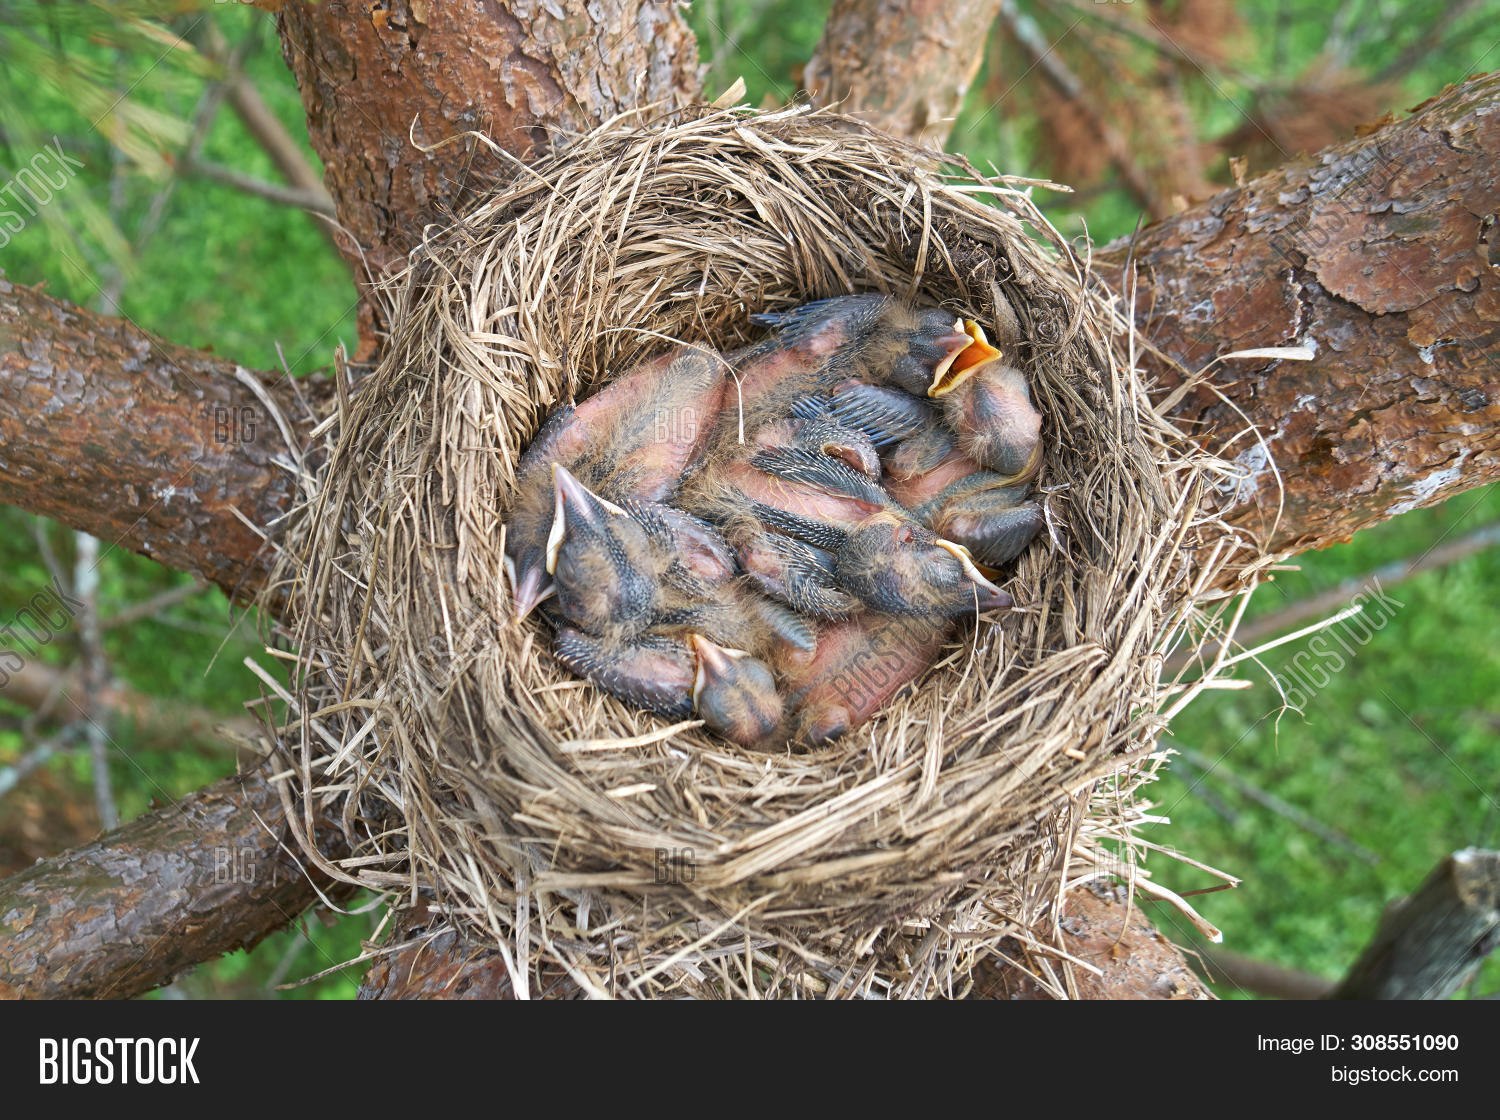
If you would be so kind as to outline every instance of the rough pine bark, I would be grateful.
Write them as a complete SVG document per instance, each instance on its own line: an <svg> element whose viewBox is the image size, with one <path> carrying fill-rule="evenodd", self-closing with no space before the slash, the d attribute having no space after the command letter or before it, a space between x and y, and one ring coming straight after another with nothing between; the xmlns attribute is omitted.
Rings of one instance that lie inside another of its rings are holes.
<svg viewBox="0 0 1500 1120"><path fill-rule="evenodd" d="M804 71L803 82L814 104L835 107L893 135L934 147L942 147L982 61L989 32L1000 6L1000 0L834 0L822 37Z"/></svg>
<svg viewBox="0 0 1500 1120"><path fill-rule="evenodd" d="M314 872L310 879L284 817L280 796L261 772L223 780L168 807L151 812L88 844L36 865L0 883L0 998L127 998L169 983L195 963L241 948L248 948L291 922L318 899L314 883L340 897L347 892Z"/></svg>
<svg viewBox="0 0 1500 1120"><path fill-rule="evenodd" d="M166 343L123 320L95 314L0 277L0 501L50 517L100 538L108 548L123 547L212 581L232 595L251 595L264 579L268 557L259 535L246 525L269 526L289 509L295 493L291 474L272 460L286 455L286 443L265 406L238 375L240 366L214 355ZM277 374L255 374L290 418L303 415L287 381Z"/></svg>
<svg viewBox="0 0 1500 1120"><path fill-rule="evenodd" d="M360 280L399 267L426 227L459 209L471 190L512 165L466 133L481 131L518 160L629 110L652 106L672 110L698 97L696 41L672 0L598 0L587 5L550 3L545 0L474 0L464 3L394 0L375 5L347 0L287 3L278 14L284 55L300 86L312 144L325 164L325 180L345 232L338 241ZM379 310L366 300L360 313L361 358L378 348Z"/></svg>
<svg viewBox="0 0 1500 1120"><path fill-rule="evenodd" d="M1194 372L1222 353L1258 347L1304 345L1316 353L1312 362L1226 363L1211 378L1217 393L1196 391L1171 410L1177 420L1207 443L1221 442L1255 423L1265 435L1265 444L1243 435L1232 447L1245 474L1233 493L1239 521L1265 528L1272 551L1301 552L1344 540L1359 529L1500 477L1500 272L1500 232L1494 227L1500 190L1500 73L1449 90L1418 109L1412 118L1302 159L1145 230L1132 246L1117 245L1102 256L1115 275L1129 250L1140 271L1138 322L1151 345ZM1276 532L1277 489L1271 463L1279 467L1285 496Z"/></svg>

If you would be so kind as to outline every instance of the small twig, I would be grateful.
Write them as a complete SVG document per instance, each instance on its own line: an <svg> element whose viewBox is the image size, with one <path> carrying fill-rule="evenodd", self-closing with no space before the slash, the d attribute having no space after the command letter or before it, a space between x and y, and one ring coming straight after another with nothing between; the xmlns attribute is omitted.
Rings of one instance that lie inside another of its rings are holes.
<svg viewBox="0 0 1500 1120"><path fill-rule="evenodd" d="M1198 966L1196 970L1209 981L1228 983L1238 988L1279 999L1304 1000L1325 998L1333 989L1334 983L1307 972L1293 969L1212 946L1197 948L1185 954L1190 962Z"/></svg>
<svg viewBox="0 0 1500 1120"><path fill-rule="evenodd" d="M67 746L67 741L73 734L72 728L67 728L22 755L14 764L0 769L0 799L3 797Z"/></svg>
<svg viewBox="0 0 1500 1120"><path fill-rule="evenodd" d="M1197 786L1193 796L1204 803L1223 820L1232 826L1237 824L1241 817L1240 813L1215 791L1205 784L1200 782ZM1183 764L1194 770L1198 768L1183 759ZM1199 770L1200 773L1207 773Z"/></svg>
<svg viewBox="0 0 1500 1120"><path fill-rule="evenodd" d="M1294 603L1273 614L1265 616L1242 625L1236 636L1237 643L1248 647L1256 645L1264 638L1277 634L1335 610L1361 592L1371 590L1373 585L1388 589L1425 572L1448 566L1500 543L1500 522L1493 522L1453 541L1428 550L1419 555L1392 562L1353 578L1342 581L1335 587Z"/></svg>
<svg viewBox="0 0 1500 1120"><path fill-rule="evenodd" d="M41 558L56 586L66 588L71 586L61 563L52 547L49 532L52 522L42 517L36 517L33 521L33 534Z"/></svg>
<svg viewBox="0 0 1500 1120"><path fill-rule="evenodd" d="M288 946L264 983L263 988L269 998L275 998L274 993L282 985L305 946L310 939L306 931L306 920L305 916L301 921L295 922L289 928L297 935L289 940Z"/></svg>
<svg viewBox="0 0 1500 1120"><path fill-rule="evenodd" d="M102 829L107 832L118 826L119 818L109 773L109 740L100 722L97 698L107 683L109 672L101 638L98 609L98 540L79 531L75 534L77 554L75 563L74 595L81 603L78 613L81 659L83 734L89 746L96 805Z"/></svg>
<svg viewBox="0 0 1500 1120"><path fill-rule="evenodd" d="M1372 83L1384 83L1402 78L1414 67L1429 57L1458 22L1478 6L1479 0L1450 0L1440 17L1427 23L1421 34L1370 79Z"/></svg>
<svg viewBox="0 0 1500 1120"><path fill-rule="evenodd" d="M226 81L229 104L251 137L269 157L294 192L279 197L254 189L249 185L268 186L246 175L237 182L219 181L253 195L296 207L317 215L334 216L334 202L324 187L322 176L306 155L303 147L267 104L253 82L236 66ZM209 23L204 26L203 43L210 56L222 60L228 54L228 44L216 25ZM314 224L332 246L338 250L335 228L321 221Z"/></svg>
<svg viewBox="0 0 1500 1120"><path fill-rule="evenodd" d="M123 609L107 618L101 620L101 630L105 632L118 628L131 625L143 619L150 618L168 608L205 591L209 585L201 580L168 589Z"/></svg>
<svg viewBox="0 0 1500 1120"><path fill-rule="evenodd" d="M120 301L125 285L126 274L123 261L108 257L100 267L100 285L94 304L97 310L105 314L118 316L121 312ZM110 169L108 188L108 212L113 223L119 227L126 206L126 157L117 146L111 145L109 149Z"/></svg>
<svg viewBox="0 0 1500 1120"><path fill-rule="evenodd" d="M323 180L321 175L306 156L300 144L266 103L252 81L237 67L227 80L229 104L251 136L272 161L283 178L293 187L310 192L323 190ZM205 41L216 56L223 57L224 41L217 28L210 25Z"/></svg>
<svg viewBox="0 0 1500 1120"><path fill-rule="evenodd" d="M193 164L205 143L226 93L224 82L213 82L206 87L194 111L189 139L177 156L174 166L175 174L155 195L135 234L135 247L137 252L155 235L165 214L167 205L183 173L183 167Z"/></svg>
<svg viewBox="0 0 1500 1120"><path fill-rule="evenodd" d="M129 725L133 744L143 748L179 751L190 744L214 756L227 745L241 746L254 740L260 724L243 716L224 715L175 700L163 700L111 682L88 696L81 675L34 660L7 675L0 685L0 699L31 710L35 722L68 725L86 700L93 715L111 726ZM0 646L0 657L7 652Z"/></svg>
<svg viewBox="0 0 1500 1120"><path fill-rule="evenodd" d="M209 161L196 160L190 163L179 165L179 169L185 174L214 181L255 197L318 214L330 216L334 215L334 205L330 196L321 187L313 191L271 183Z"/></svg>
<svg viewBox="0 0 1500 1120"><path fill-rule="evenodd" d="M1131 149L1125 138L1096 111L1082 83L1058 54L1054 44L1048 43L1032 17L1020 10L1014 0L1005 0L1000 9L999 20L1031 60L1033 64L1063 96L1070 100L1095 132L1128 189L1142 207L1157 219L1173 211L1159 198L1133 157Z"/></svg>
<svg viewBox="0 0 1500 1120"><path fill-rule="evenodd" d="M1332 588L1292 603L1275 613L1241 624L1236 631L1235 644L1246 649L1255 648L1267 639L1339 610L1362 592L1394 587L1420 574L1445 567L1483 551L1500 543L1500 521L1486 525L1456 540L1430 549L1415 557L1407 557L1345 580ZM1165 671L1170 675L1186 666L1192 655L1181 652L1170 659Z"/></svg>
<svg viewBox="0 0 1500 1120"><path fill-rule="evenodd" d="M1196 750L1173 742L1172 747L1189 766L1224 782L1243 796L1329 843L1345 849L1367 863L1376 864L1381 861L1380 855L1361 845L1297 807L1230 771L1222 762L1215 763Z"/></svg>

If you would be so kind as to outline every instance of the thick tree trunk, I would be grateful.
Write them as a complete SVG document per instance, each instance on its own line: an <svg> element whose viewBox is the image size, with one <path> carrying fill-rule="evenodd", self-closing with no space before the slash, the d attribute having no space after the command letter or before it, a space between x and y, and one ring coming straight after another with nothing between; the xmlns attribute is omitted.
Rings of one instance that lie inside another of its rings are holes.
<svg viewBox="0 0 1500 1120"><path fill-rule="evenodd" d="M981 65L988 36L1001 0L834 0L822 37L804 71L803 83L817 106L833 106L893 135L938 148L944 144L966 93Z"/></svg>
<svg viewBox="0 0 1500 1120"><path fill-rule="evenodd" d="M1239 521L1269 528L1277 513L1277 485L1265 453L1280 471L1285 500L1270 549L1297 553L1346 539L1358 529L1500 477L1500 393L1494 386L1500 343L1500 231L1493 226L1500 189L1500 74L1491 74L1442 94L1405 121L1297 161L1144 231L1134 244L1105 250L1101 264L1117 273L1128 248L1140 268L1138 320L1148 341L1191 372L1223 353L1256 347L1304 345L1316 352L1310 363L1226 363L1210 379L1222 397L1200 389L1172 409L1175 418L1207 443L1222 442L1254 423L1265 435L1265 447L1243 435L1233 447L1246 474L1236 494Z"/></svg>
<svg viewBox="0 0 1500 1120"><path fill-rule="evenodd" d="M0 998L127 998L166 984L193 964L255 943L291 922L318 899L313 882L328 890L328 879L316 874L309 880L287 827L279 794L260 773L225 780L123 826L92 843L36 865L0 884Z"/></svg>
<svg viewBox="0 0 1500 1120"><path fill-rule="evenodd" d="M96 315L0 277L0 501L58 519L107 543L151 556L167 566L202 576L234 595L252 595L265 577L268 554L246 522L268 527L289 509L295 492L292 475L273 460L287 457L287 445L271 415L231 361L161 341L123 320ZM302 416L288 382L275 374L256 374L290 418Z"/></svg>
<svg viewBox="0 0 1500 1120"><path fill-rule="evenodd" d="M428 224L450 218L474 189L508 167L467 132L480 131L518 159L623 112L648 106L674 110L699 96L696 42L672 0L600 0L587 6L530 0L468 4L396 0L377 5L337 0L309 3L293 0L278 15L284 54L300 86L313 146L325 164L325 183L334 198L343 229L339 244L361 281L399 267ZM361 358L378 348L378 309L366 300L360 313Z"/></svg>

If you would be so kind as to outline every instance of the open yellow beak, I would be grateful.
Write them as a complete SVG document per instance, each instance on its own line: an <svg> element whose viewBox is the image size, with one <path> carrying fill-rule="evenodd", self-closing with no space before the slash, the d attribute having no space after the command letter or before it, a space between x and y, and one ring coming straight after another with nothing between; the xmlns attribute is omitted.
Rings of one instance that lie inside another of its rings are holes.
<svg viewBox="0 0 1500 1120"><path fill-rule="evenodd" d="M973 370L1001 357L1001 351L990 344L982 327L975 320L963 320L955 327L969 336L972 341L943 362L935 369L934 378L928 390L929 398L938 398L951 392L971 376Z"/></svg>

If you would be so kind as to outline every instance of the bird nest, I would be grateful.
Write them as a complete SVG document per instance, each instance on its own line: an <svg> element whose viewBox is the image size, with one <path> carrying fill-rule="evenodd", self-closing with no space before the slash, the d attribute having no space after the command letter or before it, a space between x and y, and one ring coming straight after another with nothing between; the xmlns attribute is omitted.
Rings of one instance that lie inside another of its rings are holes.
<svg viewBox="0 0 1500 1120"><path fill-rule="evenodd" d="M327 426L327 467L306 479L306 500L286 535L277 593L287 595L285 640L297 653L293 720L282 733L297 821L337 821L344 845L310 854L330 873L426 909L425 933L451 927L501 952L521 995L549 976L587 994L961 995L976 963L1027 947L1054 991L1067 980L1048 966L1063 886L1105 869L1159 893L1137 862L1138 784L1151 773L1163 720L1195 689L1161 679L1165 653L1200 639L1216 565L1204 500L1226 465L1195 448L1152 410L1121 309L1031 203L1029 184L990 179L831 114L707 109L668 118L617 120L512 175L459 221L427 239L388 290L390 334L378 367L354 385ZM1044 421L1045 452L1037 483L1047 529L1002 581L1018 607L968 623L912 690L844 739L814 750L755 751L633 709L559 667L544 624L514 619L504 560L505 516L520 459L547 414L678 340L731 349L755 337L749 314L857 291L882 291L993 323L1003 300L1020 324L1019 358Z"/></svg>

